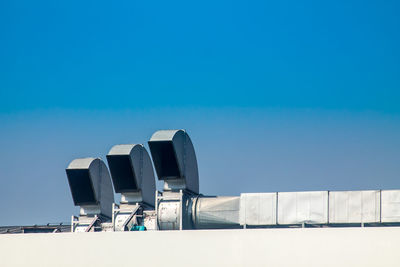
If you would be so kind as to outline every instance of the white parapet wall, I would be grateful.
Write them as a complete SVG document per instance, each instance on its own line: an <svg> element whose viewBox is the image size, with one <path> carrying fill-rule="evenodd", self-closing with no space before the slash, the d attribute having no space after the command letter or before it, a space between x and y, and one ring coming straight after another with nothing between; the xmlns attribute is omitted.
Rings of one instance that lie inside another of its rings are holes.
<svg viewBox="0 0 400 267"><path fill-rule="evenodd" d="M101 267L106 266L223 266L294 266L298 267L327 266L360 266L364 267L373 266L398 267L400 263L399 243L400 237L400 227L351 227L347 228L309 228L210 230L166 231L122 232L31 234L16 234L0 235L0 266L22 266L43 267L66 266L70 267L87 266Z"/></svg>

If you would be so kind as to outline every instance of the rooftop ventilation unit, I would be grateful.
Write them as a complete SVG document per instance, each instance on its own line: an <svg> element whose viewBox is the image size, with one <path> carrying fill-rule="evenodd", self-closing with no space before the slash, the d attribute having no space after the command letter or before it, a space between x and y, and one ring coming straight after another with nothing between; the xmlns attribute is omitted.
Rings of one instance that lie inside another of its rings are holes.
<svg viewBox="0 0 400 267"><path fill-rule="evenodd" d="M125 145L116 145L112 147L107 156L107 159L111 174L114 187L116 193L121 193L121 200L120 205L113 205L113 222L114 230L121 231L130 230L135 226L139 225L144 226L144 221L147 221L146 217L150 217L149 210L154 212L155 192L156 190L154 173L150 157L143 145L139 144L127 144ZM147 227L154 228L150 226Z"/></svg>
<svg viewBox="0 0 400 267"><path fill-rule="evenodd" d="M155 178L151 160L144 146L140 144L128 144L126 145L116 145L111 149L106 157L108 162L114 187L116 193L121 193L121 203L144 203L153 207L154 207L155 195Z"/></svg>
<svg viewBox="0 0 400 267"><path fill-rule="evenodd" d="M71 231L121 231L146 230L172 230L195 229L287 227L365 226L400 225L400 190L338 191L290 192L256 193L241 194L240 196L204 196L199 193L199 180L197 162L194 148L190 138L185 130L162 130L154 133L148 142L158 179L164 181L164 192L156 191L154 174L150 157L143 145L134 144L114 146L107 156L115 191L121 194L121 205L113 204L113 194L110 176L105 165L100 159L88 158L73 160L66 170L74 204L81 207L79 218L73 218ZM112 222L106 222L111 218Z"/></svg>
<svg viewBox="0 0 400 267"><path fill-rule="evenodd" d="M199 181L197 163L194 147L189 136L185 130L161 130L154 133L148 143L159 180L164 180L164 192L157 194L156 210L157 214L157 228L161 230L196 229L236 228L240 227L239 220L239 197L206 197L199 194Z"/></svg>
<svg viewBox="0 0 400 267"><path fill-rule="evenodd" d="M72 224L73 231L91 231L100 223L111 219L112 211L112 204L114 201L113 191L110 176L107 167L101 159L97 158L80 158L72 161L67 168L66 171L70 188L75 206L80 206L80 218L73 217Z"/></svg>
<svg viewBox="0 0 400 267"><path fill-rule="evenodd" d="M199 179L198 174L197 161L193 145L189 136L185 130L161 130L154 133L148 142L158 179L164 181L164 192L160 193L156 192L156 203L157 229L166 230L189 229L193 228L189 213L190 215L191 198L199 195Z"/></svg>
<svg viewBox="0 0 400 267"><path fill-rule="evenodd" d="M187 190L195 194L199 194L199 179L198 174L197 161L193 145L189 136L184 130L161 130L154 133L148 143L150 148L151 153L157 174L159 180L164 180L164 191L172 191Z"/></svg>

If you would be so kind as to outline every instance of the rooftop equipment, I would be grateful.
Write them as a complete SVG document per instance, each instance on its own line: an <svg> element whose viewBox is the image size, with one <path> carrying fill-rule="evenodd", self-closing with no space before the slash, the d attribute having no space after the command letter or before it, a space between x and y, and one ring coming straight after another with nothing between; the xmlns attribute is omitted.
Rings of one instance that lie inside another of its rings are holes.
<svg viewBox="0 0 400 267"><path fill-rule="evenodd" d="M154 133L148 143L159 180L164 180L164 193L157 193L157 201L156 206L158 229L163 230L192 229L239 228L239 197L206 197L199 194L199 180L196 155L193 145L189 136L185 130L162 130Z"/></svg>
<svg viewBox="0 0 400 267"><path fill-rule="evenodd" d="M239 214L240 220L240 225L246 228L247 226L252 227L260 226L261 225L268 226L277 225L277 219L276 217L277 213L277 193L276 192L272 193L242 193L240 196L240 210Z"/></svg>
<svg viewBox="0 0 400 267"><path fill-rule="evenodd" d="M306 223L311 224L324 224L328 223L328 191L313 191L309 192L278 192L278 210L277 223L283 225L298 224L302 224Z"/></svg>
<svg viewBox="0 0 400 267"><path fill-rule="evenodd" d="M106 157L108 162L114 187L116 193L121 193L121 203L142 203L154 207L155 195L155 178L151 160L144 146L140 144L129 144L125 145L115 145L111 149Z"/></svg>
<svg viewBox="0 0 400 267"><path fill-rule="evenodd" d="M175 191L184 190L189 191L195 194L199 194L199 179L198 174L197 161L193 145L189 136L185 130L161 130L154 133L148 143L150 148L151 153L157 174L159 180L164 180L164 191Z"/></svg>
<svg viewBox="0 0 400 267"><path fill-rule="evenodd" d="M116 193L121 193L121 198L120 205L113 204L113 226L115 231L128 231L132 229L136 226L144 226L145 223L148 228L154 228L156 225L150 226L148 221L155 222L154 218L149 220L145 217L151 217L154 213L155 192L156 190L154 173L150 157L143 145L139 144L128 144L124 145L116 145L112 147L107 156L107 159L111 174L114 187Z"/></svg>
<svg viewBox="0 0 400 267"><path fill-rule="evenodd" d="M164 181L164 192L156 192L154 174L150 157L143 145L117 145L112 148L107 156L115 191L122 194L120 205L114 204L111 180L105 164L99 159L90 158L73 160L67 169L67 175L75 205L80 206L80 218L73 218L72 231L93 231L100 224L102 231L160 230L205 229L237 228L288 227L362 226L400 225L400 190L337 191L289 192L257 193L244 193L239 196L204 196L199 193L199 178L195 151L190 138L185 130L162 130L154 133L148 143L158 179ZM112 223L106 222L112 217Z"/></svg>
<svg viewBox="0 0 400 267"><path fill-rule="evenodd" d="M163 230L192 229L193 227L190 216L191 212L191 197L198 197L199 191L199 179L198 174L197 161L193 145L189 136L185 130L161 130L154 133L148 142L158 178L160 180L164 181L164 193L156 192L156 199L157 228Z"/></svg>
<svg viewBox="0 0 400 267"><path fill-rule="evenodd" d="M379 223L381 210L380 203L381 192L378 190L369 190L365 191L329 191L329 224L358 223Z"/></svg>
<svg viewBox="0 0 400 267"><path fill-rule="evenodd" d="M66 171L70 188L75 206L80 206L80 213L79 218L73 216L72 221L72 231L94 231L101 223L111 219L112 213L112 204L114 201L114 196L110 176L107 167L101 159L97 158L80 158L72 161L67 168Z"/></svg>
<svg viewBox="0 0 400 267"><path fill-rule="evenodd" d="M239 219L240 198L237 196L219 196L215 197L205 196L201 196L197 198L192 198L192 215L193 227L196 229L225 229L240 228Z"/></svg>
<svg viewBox="0 0 400 267"><path fill-rule="evenodd" d="M400 190L381 190L381 222L384 223L400 223Z"/></svg>

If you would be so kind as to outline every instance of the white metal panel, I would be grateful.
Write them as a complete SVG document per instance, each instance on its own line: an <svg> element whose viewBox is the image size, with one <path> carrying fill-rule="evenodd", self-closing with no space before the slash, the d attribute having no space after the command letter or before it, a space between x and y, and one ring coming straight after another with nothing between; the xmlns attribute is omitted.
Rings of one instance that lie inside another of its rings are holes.
<svg viewBox="0 0 400 267"><path fill-rule="evenodd" d="M367 223L380 222L380 190L369 190L367 191L329 191L329 223Z"/></svg>
<svg viewBox="0 0 400 267"><path fill-rule="evenodd" d="M328 222L328 191L311 191L309 192L278 192L278 224L292 224L311 223L324 224Z"/></svg>
<svg viewBox="0 0 400 267"><path fill-rule="evenodd" d="M240 197L240 225L276 225L276 205L277 193L242 193Z"/></svg>
<svg viewBox="0 0 400 267"><path fill-rule="evenodd" d="M400 190L382 190L381 193L381 203L382 207L381 216L381 222L400 222Z"/></svg>

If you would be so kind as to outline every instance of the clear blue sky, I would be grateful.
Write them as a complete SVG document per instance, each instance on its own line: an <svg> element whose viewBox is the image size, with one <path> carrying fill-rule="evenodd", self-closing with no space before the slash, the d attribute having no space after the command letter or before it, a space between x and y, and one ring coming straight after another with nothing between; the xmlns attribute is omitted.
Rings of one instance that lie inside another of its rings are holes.
<svg viewBox="0 0 400 267"><path fill-rule="evenodd" d="M145 143L156 129L185 128L191 136L198 156L201 193L218 195L237 195L241 192L254 192L308 190L343 190L400 188L400 1L217 1L0 1L0 167L0 225L41 223L66 221L79 210L73 206L64 169L75 157L98 156L104 158L110 148L118 143Z"/></svg>

